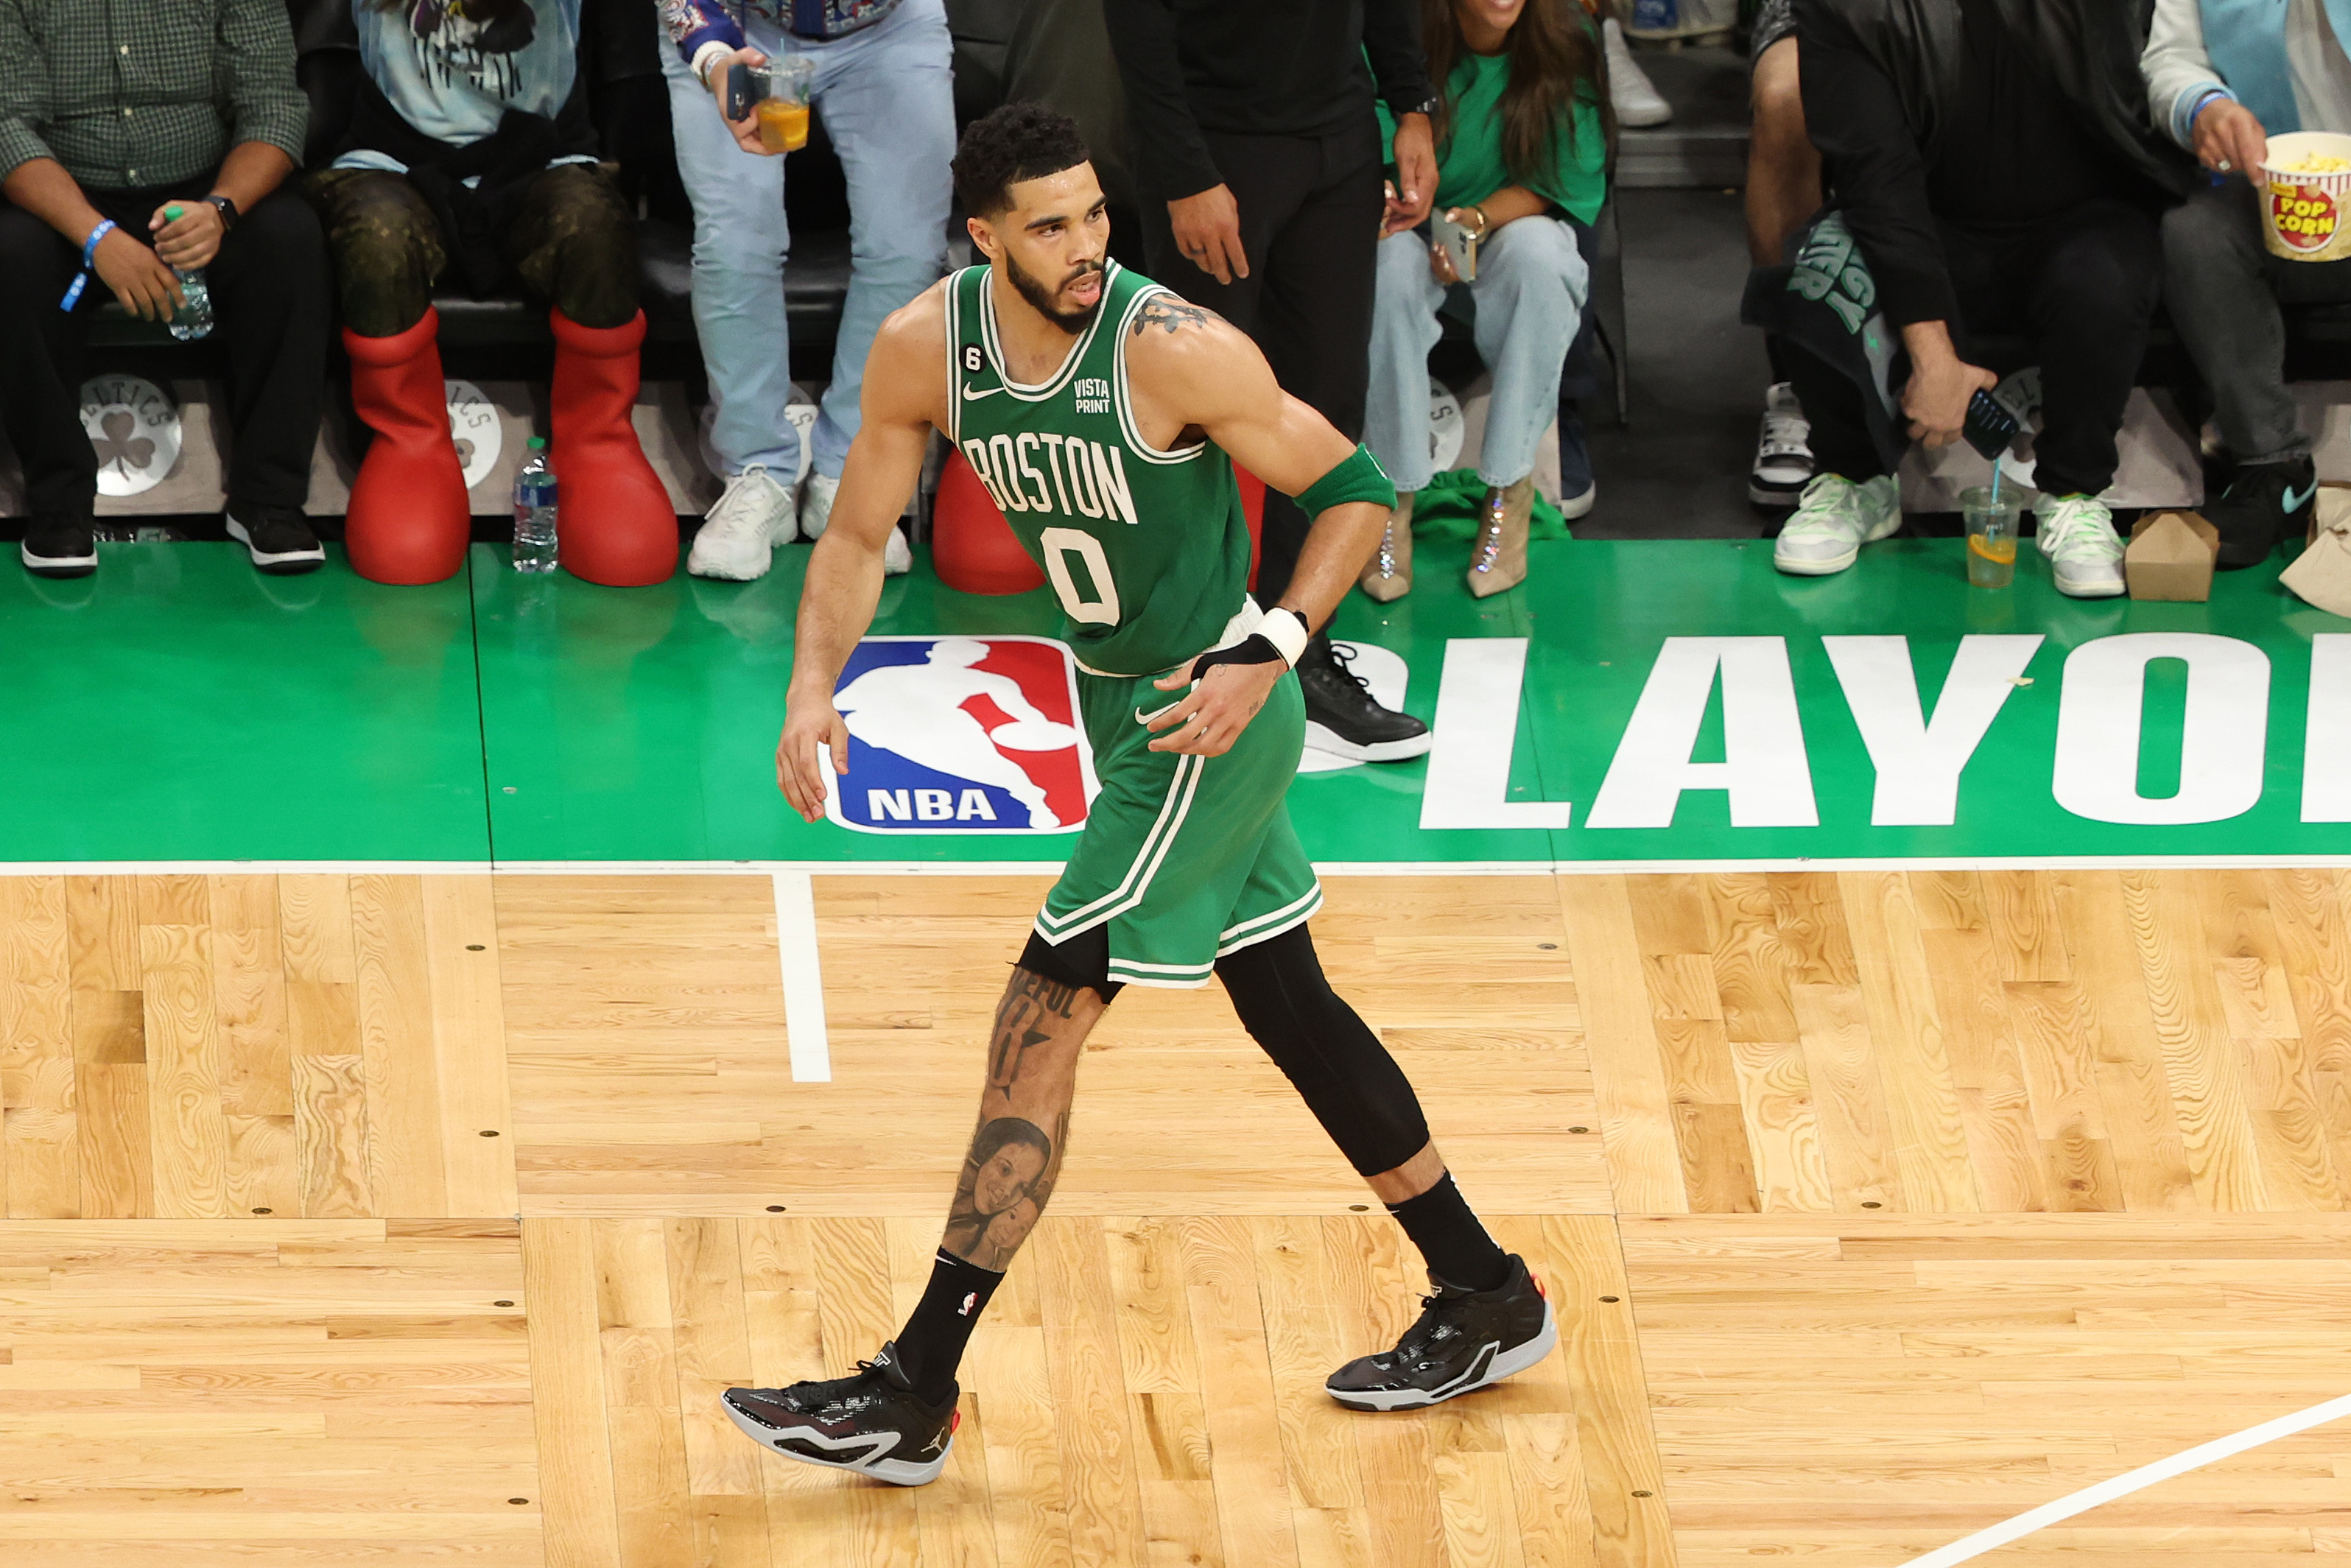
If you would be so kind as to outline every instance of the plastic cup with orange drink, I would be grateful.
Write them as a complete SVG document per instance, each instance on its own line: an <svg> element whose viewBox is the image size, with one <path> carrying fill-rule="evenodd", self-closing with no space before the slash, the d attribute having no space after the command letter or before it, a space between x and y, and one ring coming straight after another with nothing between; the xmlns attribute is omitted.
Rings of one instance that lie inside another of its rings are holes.
<svg viewBox="0 0 2351 1568"><path fill-rule="evenodd" d="M810 132L810 89L814 71L813 63L804 57L792 56L773 62L763 68L754 68L753 88L758 99L754 112L761 144L769 152L797 152L807 144Z"/></svg>
<svg viewBox="0 0 2351 1568"><path fill-rule="evenodd" d="M1959 497L1967 531L1969 579L1972 586L1993 589L2008 588L2012 581L2021 508L2020 498L2013 494L2001 496L1997 486L1973 487L1963 490Z"/></svg>

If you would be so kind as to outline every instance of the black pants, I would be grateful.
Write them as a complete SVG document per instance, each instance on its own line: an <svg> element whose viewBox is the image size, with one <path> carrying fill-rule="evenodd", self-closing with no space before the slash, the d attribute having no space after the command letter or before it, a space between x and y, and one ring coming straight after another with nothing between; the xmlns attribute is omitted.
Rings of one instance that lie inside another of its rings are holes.
<svg viewBox="0 0 2351 1568"><path fill-rule="evenodd" d="M1992 231L1938 221L1938 228L1962 319L1949 324L1961 358L2003 374L2036 362L2041 368L2044 427L2035 441L2036 488L2050 495L2098 494L2111 484L2116 463L2116 436L2142 357L2163 274L2158 219L2142 207L2122 201L2099 201L2030 227ZM1782 352L1812 429L1811 445L1822 470L1856 480L1886 471L1862 418L1860 389L1813 354L1789 344ZM2019 359L2018 338L2030 343Z"/></svg>
<svg viewBox="0 0 2351 1568"><path fill-rule="evenodd" d="M227 348L233 448L226 487L232 507L301 507L306 497L322 406L329 319L329 278L323 238L314 210L295 192L283 186L241 217L205 271L219 336ZM0 424L22 462L32 511L88 515L96 496L97 460L78 413L90 314L113 296L94 273L70 315L58 306L80 262L77 246L24 210L0 202ZM146 244L153 212L167 201L193 202L212 187L211 171L173 185L137 191L84 193L93 206L133 238Z"/></svg>
<svg viewBox="0 0 2351 1568"><path fill-rule="evenodd" d="M1235 198L1250 275L1223 286L1177 252L1165 201L1146 194L1142 204L1150 275L1186 298L1217 312L1257 341L1284 390L1313 407L1350 439L1360 439L1369 376L1368 350L1374 308L1378 230L1384 204L1378 135L1368 114L1361 131L1323 138L1206 134L1207 144ZM1292 498L1268 489L1256 597L1269 606L1287 591L1310 522Z"/></svg>

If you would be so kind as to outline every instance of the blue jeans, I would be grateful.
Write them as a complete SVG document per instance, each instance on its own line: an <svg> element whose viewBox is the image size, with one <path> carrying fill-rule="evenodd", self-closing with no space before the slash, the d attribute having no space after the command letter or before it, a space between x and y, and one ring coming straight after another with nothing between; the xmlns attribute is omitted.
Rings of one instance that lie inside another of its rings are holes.
<svg viewBox="0 0 2351 1568"><path fill-rule="evenodd" d="M1520 219L1496 231L1479 249L1477 279L1468 286L1476 308L1474 343L1492 376L1492 392L1479 465L1479 477L1489 486L1510 486L1532 473L1538 443L1555 417L1563 361L1575 338L1589 289L1589 274L1570 225L1539 214ZM1426 487L1432 475L1428 354L1442 335L1437 315L1447 291L1430 270L1427 237L1409 231L1380 241L1364 440L1402 493Z"/></svg>
<svg viewBox="0 0 2351 1568"><path fill-rule="evenodd" d="M937 279L944 271L955 145L949 37L942 0L906 0L882 23L832 41L794 38L755 13L742 16L749 45L774 59L802 54L816 62L811 98L844 167L852 212L852 272L831 375L813 434L813 470L837 477L858 427L862 364L881 322ZM791 383L782 271L791 241L784 204L785 157L762 157L741 150L719 114L712 94L694 77L664 31L658 47L670 90L675 153L695 212L693 308L715 406L711 442L729 476L758 464L789 475L799 466L799 436L785 414Z"/></svg>

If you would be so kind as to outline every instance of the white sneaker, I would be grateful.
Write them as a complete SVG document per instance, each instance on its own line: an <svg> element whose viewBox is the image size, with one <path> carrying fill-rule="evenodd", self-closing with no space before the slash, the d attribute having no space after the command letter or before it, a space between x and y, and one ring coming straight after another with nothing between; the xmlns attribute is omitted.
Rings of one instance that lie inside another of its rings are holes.
<svg viewBox="0 0 2351 1568"><path fill-rule="evenodd" d="M1587 485L1579 496L1562 496L1558 507L1564 520L1573 522L1588 516L1596 505L1596 481Z"/></svg>
<svg viewBox="0 0 2351 1568"><path fill-rule="evenodd" d="M1791 382L1774 383L1768 391L1750 481L1750 502L1762 507L1790 507L1815 475L1816 463L1809 448L1809 424Z"/></svg>
<svg viewBox="0 0 2351 1568"><path fill-rule="evenodd" d="M1894 476L1883 476L1857 483L1834 474L1820 474L1805 485L1774 546L1774 564L1781 572L1797 575L1829 575L1844 571L1855 562L1861 546L1891 536L1901 525L1898 487Z"/></svg>
<svg viewBox="0 0 2351 1568"><path fill-rule="evenodd" d="M2093 496L2071 495L2044 498L2037 512L2037 535L2040 550L2050 561L2056 588L2068 596L2085 598L2115 597L2126 591L2123 566L2124 544L2114 528L2110 508Z"/></svg>
<svg viewBox="0 0 2351 1568"><path fill-rule="evenodd" d="M839 487L839 478L816 472L811 465L802 488L799 504L799 522L800 536L812 540L820 538L829 523L830 513Z"/></svg>
<svg viewBox="0 0 2351 1568"><path fill-rule="evenodd" d="M769 570L774 545L794 538L793 494L762 465L753 465L729 478L721 497L707 512L689 550L687 570L694 576L728 580L754 580Z"/></svg>
<svg viewBox="0 0 2351 1568"><path fill-rule="evenodd" d="M1659 125L1671 120L1671 109L1635 61L1616 19L1612 17L1604 21L1603 29L1612 104L1620 126L1637 128Z"/></svg>
<svg viewBox="0 0 2351 1568"><path fill-rule="evenodd" d="M884 567L885 576L900 576L910 572L913 565L913 558L910 546L901 527L893 524L885 545Z"/></svg>

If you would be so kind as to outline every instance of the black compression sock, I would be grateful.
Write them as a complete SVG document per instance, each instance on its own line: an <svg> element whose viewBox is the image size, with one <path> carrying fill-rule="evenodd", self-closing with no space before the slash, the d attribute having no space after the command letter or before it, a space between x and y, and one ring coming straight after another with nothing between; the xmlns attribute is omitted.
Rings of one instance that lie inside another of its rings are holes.
<svg viewBox="0 0 2351 1568"><path fill-rule="evenodd" d="M933 1273L922 1298L895 1340L901 1364L925 1400L935 1403L946 1395L974 1327L1004 1274L966 1261L942 1249L935 1257Z"/></svg>
<svg viewBox="0 0 2351 1568"><path fill-rule="evenodd" d="M1444 1283L1474 1291L1498 1288L1509 1275L1508 1258L1464 1200L1448 1171L1424 1193L1387 1207L1422 1254L1430 1271Z"/></svg>

